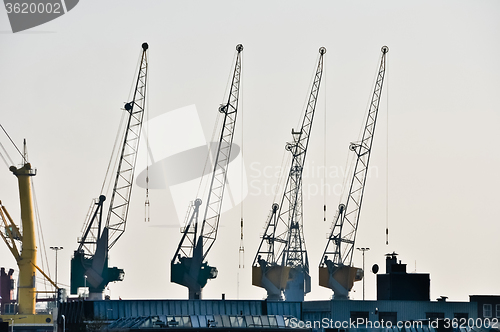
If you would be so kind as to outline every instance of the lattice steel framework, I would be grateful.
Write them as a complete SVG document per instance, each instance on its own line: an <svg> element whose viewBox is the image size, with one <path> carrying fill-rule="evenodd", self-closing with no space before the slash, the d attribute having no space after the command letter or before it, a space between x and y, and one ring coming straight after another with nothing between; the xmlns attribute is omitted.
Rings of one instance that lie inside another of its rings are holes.
<svg viewBox="0 0 500 332"><path fill-rule="evenodd" d="M143 42L141 60L132 101L125 104L124 109L128 114L123 140L121 147L114 184L107 217L104 227L108 228L108 250L112 248L117 241L123 234L125 230L134 176L135 167L140 138L146 100L146 91L148 64L147 55L148 44ZM102 230L102 214L103 204L106 199L102 194L93 204L96 207L91 207L83 235L79 241L80 245L78 251L84 250L86 256L94 256L97 241L101 238Z"/></svg>
<svg viewBox="0 0 500 332"><path fill-rule="evenodd" d="M253 265L258 265L259 256L266 260L267 264L303 268L307 275L309 270L306 248L303 231L302 180L302 175L319 91L323 70L323 56L327 51L323 46L319 50L320 55L301 128L298 132L292 129L293 141L286 144L286 150L292 154L292 159L287 181L280 205L274 203L266 224L265 231L255 259Z"/></svg>
<svg viewBox="0 0 500 332"><path fill-rule="evenodd" d="M213 174L206 206L205 210L203 223L201 229L201 234L198 245L202 245L203 249L203 253L202 260L204 260L214 243L217 235L223 196L227 177L228 164L229 164L238 106L241 72L241 54L243 47L240 43L236 48L238 53L234 70L231 87L227 103L220 106L219 111L224 114L224 120L214 165Z"/></svg>
<svg viewBox="0 0 500 332"><path fill-rule="evenodd" d="M117 241L123 234L125 230L134 176L135 167L137 156L146 100L146 94L147 74L148 64L146 51L148 47L147 44L142 44L143 50L141 63L136 83L133 100L125 105L125 110L129 112L129 116L116 175L112 196L110 200L110 206L106 222L106 226L109 230L109 240L108 249L111 249Z"/></svg>
<svg viewBox="0 0 500 332"><path fill-rule="evenodd" d="M325 257L333 257L332 261L335 266L351 266L353 253L363 196L368 170L375 128L386 67L386 55L388 51L388 46L383 46L381 50L382 53L377 77L365 125L361 141L350 144L349 149L356 154L356 161L353 176L350 185L349 195L345 204L340 204L334 219L334 221L320 265L323 266Z"/></svg>
<svg viewBox="0 0 500 332"><path fill-rule="evenodd" d="M197 264L201 264L206 258L208 253L216 240L227 174L235 128L237 115L241 73L241 54L243 47L240 43L236 48L237 53L235 65L233 73L231 86L227 102L219 107L219 112L224 114L224 118L221 133L215 158L210 187L203 219L202 225L198 229L198 222L199 208L202 203L200 199L195 200L191 206L190 217L186 220L186 224L182 232L183 234L174 256L172 262L181 262L181 258L188 257L194 258ZM201 255L198 257L193 257L196 255Z"/></svg>

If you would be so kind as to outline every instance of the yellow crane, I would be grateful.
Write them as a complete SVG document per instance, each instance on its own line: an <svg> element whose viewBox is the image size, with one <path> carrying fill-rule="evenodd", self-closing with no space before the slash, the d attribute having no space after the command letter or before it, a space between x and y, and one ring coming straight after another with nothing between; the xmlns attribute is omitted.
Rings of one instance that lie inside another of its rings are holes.
<svg viewBox="0 0 500 332"><path fill-rule="evenodd" d="M19 271L17 307L17 313L0 315L0 318L4 321L10 321L15 325L27 325L45 326L49 327L53 325L52 319L52 315L44 314L37 315L35 311L37 289L36 288L35 279L37 270L57 288L57 286L36 264L36 256L37 252L34 222L34 209L31 185L31 177L36 175L36 171L32 168L30 163L25 162L23 166L19 168L12 166L8 169L18 178L19 193L21 210L22 233L12 219L6 208L0 203L0 221L5 231L0 232L1 237L7 245L14 257L17 263ZM20 249L18 246L19 242L21 245Z"/></svg>

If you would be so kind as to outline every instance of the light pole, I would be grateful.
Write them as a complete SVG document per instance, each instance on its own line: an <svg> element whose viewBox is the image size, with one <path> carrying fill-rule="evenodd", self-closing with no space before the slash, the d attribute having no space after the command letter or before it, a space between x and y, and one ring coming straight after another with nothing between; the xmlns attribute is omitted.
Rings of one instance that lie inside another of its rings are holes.
<svg viewBox="0 0 500 332"><path fill-rule="evenodd" d="M365 299L365 279L364 275L365 269L365 251L367 251L371 249L369 248L355 248L358 250L362 251L363 269L363 302Z"/></svg>
<svg viewBox="0 0 500 332"><path fill-rule="evenodd" d="M63 320L63 332L65 332L65 315L61 315L61 316Z"/></svg>
<svg viewBox="0 0 500 332"><path fill-rule="evenodd" d="M87 295L87 285L86 287L87 281L87 276L85 273L84 278L84 299L86 299Z"/></svg>
<svg viewBox="0 0 500 332"><path fill-rule="evenodd" d="M55 271L55 283L58 289L58 282L57 271L58 261L57 257L58 255L58 251L63 249L63 247L52 247L51 245L50 249L54 250L56 254L56 258Z"/></svg>

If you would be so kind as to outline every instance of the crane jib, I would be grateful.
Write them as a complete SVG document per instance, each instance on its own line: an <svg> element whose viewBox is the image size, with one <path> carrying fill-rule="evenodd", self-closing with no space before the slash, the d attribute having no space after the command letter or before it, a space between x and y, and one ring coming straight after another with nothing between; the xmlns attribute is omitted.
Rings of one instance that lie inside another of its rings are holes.
<svg viewBox="0 0 500 332"><path fill-rule="evenodd" d="M106 197L102 195L94 205L85 226L82 238L78 241L79 245L71 261L71 294L77 294L78 287L90 286L90 294L99 294L102 298L102 293L107 284L112 281L122 281L124 276L124 271L115 267L108 268L108 252L123 234L125 230L137 156L146 102L146 91L148 64L147 56L148 44L143 42L138 72L135 80L135 88L132 100L124 104L124 109L128 114L123 140L120 147L120 151L108 213L105 224L102 226L102 217L103 203Z"/></svg>
<svg viewBox="0 0 500 332"><path fill-rule="evenodd" d="M286 300L301 301L310 290L309 266L303 231L302 208L302 176L320 85L323 72L323 56L327 50L323 47L318 50L320 54L315 73L314 79L300 130L292 129L292 137L293 141L286 144L285 149L293 155L283 195L280 204L273 204L271 214L267 221L264 234L254 260L252 271L252 284L266 289L270 300L281 300L281 293L284 292Z"/></svg>
<svg viewBox="0 0 500 332"><path fill-rule="evenodd" d="M236 120L237 115L241 73L241 53L244 47L240 44L236 46L237 54L233 73L231 86L227 102L221 105L218 110L224 117L222 128L213 165L212 175L202 223L198 228L198 216L201 200L197 199L192 207L191 217L182 232L182 236L174 256L171 262L171 281L187 287L190 299L201 299L202 290L208 280L216 277L218 272L216 268L211 266L205 261L208 253L216 240L222 203L227 176L227 171L229 164Z"/></svg>
<svg viewBox="0 0 500 332"><path fill-rule="evenodd" d="M370 104L361 141L350 144L349 149L356 154L356 160L347 198L346 204L340 204L320 263L320 285L332 289L336 298L347 298L354 280L362 280L358 276L359 269L352 267L352 261L356 236L369 164L380 100L385 74L386 55L389 47L383 46L377 77Z"/></svg>

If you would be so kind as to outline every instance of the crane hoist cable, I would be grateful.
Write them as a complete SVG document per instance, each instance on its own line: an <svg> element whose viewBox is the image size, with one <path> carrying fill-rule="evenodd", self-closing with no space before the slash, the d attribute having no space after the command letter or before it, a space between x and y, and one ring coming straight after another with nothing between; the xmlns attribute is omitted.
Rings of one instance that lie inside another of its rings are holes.
<svg viewBox="0 0 500 332"><path fill-rule="evenodd" d="M205 204L205 210L201 224L198 224L199 208L202 204L202 199L196 198L189 210L191 216L183 229L180 241L171 263L171 281L188 288L189 299L201 299L203 288L209 279L214 279L218 272L216 268L208 265L206 258L217 237L223 198L234 135L238 108L241 76L241 54L243 47L240 43L236 48L237 54L233 73L231 86L227 102L219 106L219 113L224 115L217 151L213 165L210 187Z"/></svg>
<svg viewBox="0 0 500 332"><path fill-rule="evenodd" d="M282 300L282 292L287 301L303 301L305 294L310 292L310 284L309 265L303 230L303 209L302 178L306 157L323 71L323 57L327 50L322 46L319 50L319 59L315 67L314 78L305 110L302 114L302 122L298 130L292 129L292 141L286 143L285 148L291 155L290 167L280 204L273 203L267 220L264 234L252 265L252 285L267 289L267 300Z"/></svg>
<svg viewBox="0 0 500 332"><path fill-rule="evenodd" d="M18 152L23 159L23 163L27 163L27 161L25 157L21 151L18 148L12 139L3 126L3 125L0 124L0 126L12 144ZM11 161L13 160L7 155L12 164L14 164L15 163ZM7 153L6 150L5 152ZM3 146L2 147L3 149Z"/></svg>
<svg viewBox="0 0 500 332"><path fill-rule="evenodd" d="M389 67L390 61L387 61L386 70L387 74L386 75L386 90L385 88L386 96L386 228L385 232L386 238L386 245L390 244L389 243L389 90L390 86L389 82L390 76Z"/></svg>
<svg viewBox="0 0 500 332"><path fill-rule="evenodd" d="M50 265L49 265L43 232L40 214L35 188L34 179L31 182L32 191L33 195L33 203L34 203L36 227L38 234L38 238L40 242L39 247L41 248L40 252L41 260L41 266L42 270L46 270L48 275L50 276ZM47 279L43 278L44 284L46 286ZM45 264L47 265L47 269L45 269Z"/></svg>
<svg viewBox="0 0 500 332"><path fill-rule="evenodd" d="M7 168L14 164L14 163L11 158L7 151L1 142L0 141L0 146L4 152L5 156L9 159L10 163L10 165L4 157L4 155L0 153L0 155L2 158L7 167Z"/></svg>
<svg viewBox="0 0 500 332"><path fill-rule="evenodd" d="M150 210L149 191L149 166L147 163L146 170L146 188L145 197L145 222L150 222ZM149 146L148 149L149 151Z"/></svg>
<svg viewBox="0 0 500 332"><path fill-rule="evenodd" d="M149 149L150 151L149 144L149 139L147 135L148 130L146 130L145 129L146 135L145 133L146 147L146 178L145 183L146 181L145 202L145 222L150 222L150 211L149 190ZM146 124L147 129L148 129L149 120L148 116L150 115L146 112L146 119L147 117Z"/></svg>
<svg viewBox="0 0 500 332"><path fill-rule="evenodd" d="M222 112L218 112L212 131L210 139L207 143L207 154L205 160L204 166L201 174L197 192L195 197L203 197L206 195L209 183L207 178L203 175L207 174L207 167L211 167L213 164L212 155L213 147L212 142L214 142L219 128L219 123ZM230 67L226 84L226 87L220 105L223 105L226 98L226 90L227 92L230 84L231 84L233 73L233 69L234 68ZM232 63L234 63L236 58L239 55L234 54ZM200 192L201 188L204 183L203 192ZM243 60L242 54L240 61L244 61Z"/></svg>
<svg viewBox="0 0 500 332"><path fill-rule="evenodd" d="M111 170L111 174L115 171L120 158L116 154L121 142L123 141L126 133L126 129L123 124L126 118L127 112L123 112L125 108L121 107L121 116L112 150L110 156L100 193L100 195L104 195L110 192L111 185L113 184L113 178L110 174ZM136 84L134 78L131 82L127 100L132 100L135 86ZM141 64L142 51L140 51L135 68L134 73L137 73ZM103 188L107 185L106 190ZM145 106L145 114L147 109ZM128 102L124 102L125 105ZM149 79L146 77L147 81Z"/></svg>
<svg viewBox="0 0 500 332"><path fill-rule="evenodd" d="M110 179L110 172L116 168L116 158L115 154L120 143L119 142L123 140L124 132L122 131L123 125L125 118L125 112L122 112L120 121L115 139L110 157L101 188L100 195L105 195L103 194L108 193L112 182ZM107 184L106 190L103 189Z"/></svg>
<svg viewBox="0 0 500 332"><path fill-rule="evenodd" d="M150 212L149 189L149 161L150 155L149 150L150 152L149 137L149 99L146 99L145 103L144 116L146 119L146 127L143 133L146 144L146 176L145 180L146 184L145 197L145 222L150 222ZM146 86L149 86L149 75L146 78ZM151 55L150 58L151 60Z"/></svg>
<svg viewBox="0 0 500 332"><path fill-rule="evenodd" d="M324 170L323 175L323 199L324 197L323 204L324 202L323 211L323 221L326 222L327 220L327 190L328 186L327 155L327 144L328 140L327 135L327 93L324 93L324 130L323 145L324 149L323 154L323 166ZM327 71L325 70L323 82L324 90L328 91L326 86L327 78L327 74L326 76ZM324 69L326 66L324 64Z"/></svg>
<svg viewBox="0 0 500 332"><path fill-rule="evenodd" d="M336 213L328 240L319 265L319 285L334 290L334 298L347 298L354 282L361 280L363 271L352 266L352 260L362 204L364 191L367 178L372 147L385 73L386 55L388 51L388 47L384 45L381 49L380 65L378 67L377 76L367 114L361 140L350 143L349 148L355 155L356 161L349 188L349 194L344 204L340 204Z"/></svg>
<svg viewBox="0 0 500 332"><path fill-rule="evenodd" d="M244 116L244 112L243 108L244 102L243 88L240 88L240 97L241 103L240 110L241 138L241 143L240 154L241 158L240 173L240 196L241 200L240 205L240 235L239 258L239 268L245 268L244 262L245 258L244 257L245 248L244 247L244 208L244 196L245 180L244 173L245 175L244 158L244 123L245 125ZM238 281L237 279L238 287L238 299L239 297L239 271L238 274ZM240 73L241 80L243 80L243 70L241 70ZM242 68L244 68L243 63L243 56L241 62Z"/></svg>
<svg viewBox="0 0 500 332"><path fill-rule="evenodd" d="M137 88L135 78L135 73L139 72L143 63L143 50L141 49L138 53L135 69L133 73L131 82L128 94L127 96L128 96L127 100L133 100L133 97ZM147 56L148 60L148 65L149 67L150 54L149 56L150 52L149 51ZM122 103L125 104L129 102L125 101ZM150 82L148 81L147 81L146 84ZM147 76L146 79L147 80Z"/></svg>
<svg viewBox="0 0 500 332"><path fill-rule="evenodd" d="M283 149L283 153L277 181L277 182L274 193L273 201L274 203L277 199L278 195L282 192L282 184L284 183L286 171L289 167L291 159L291 154L285 149Z"/></svg>
<svg viewBox="0 0 500 332"><path fill-rule="evenodd" d="M207 152L203 169L200 178L198 189L195 197L205 197L208 189L209 183L209 177L205 177L204 175L207 174L207 169L211 167L214 163L214 160L212 160L213 154L213 146L212 142L214 142L218 130L221 113L217 113L216 120L213 128L212 135L210 139L207 143ZM203 189L200 193L200 191L203 186Z"/></svg>
<svg viewBox="0 0 500 332"><path fill-rule="evenodd" d="M143 43L136 79L134 78L135 87L131 101L127 102L123 109L127 120L124 127L123 135L117 134L123 138L118 152L114 176L114 185L109 202L107 217L103 218L103 206L107 196L100 195L87 221L83 235L78 241L79 245L71 261L71 294L77 294L78 288L87 285L90 289L91 296L97 299L102 297L103 292L109 282L124 280L124 271L115 267L111 268L108 267L109 250L116 244L125 231L133 184L142 126L146 104L148 61L147 51L149 47L147 43Z"/></svg>
<svg viewBox="0 0 500 332"><path fill-rule="evenodd" d="M2 153L0 153L0 156L4 162L7 167L9 167L9 165L4 157Z"/></svg>
<svg viewBox="0 0 500 332"><path fill-rule="evenodd" d="M47 265L47 272L50 277L50 265L48 264L48 260L46 248L43 234L43 230L41 220L37 197L35 189L35 182L34 177L31 181L31 186L33 202L34 212L34 220L36 224L35 227L38 234L38 238L40 242L38 247L40 248L39 254L41 258L41 269L45 271L45 265ZM23 141L23 151L24 149L23 158L25 160L29 160L28 156L26 140L25 138ZM47 287L47 278L42 278L44 286Z"/></svg>

